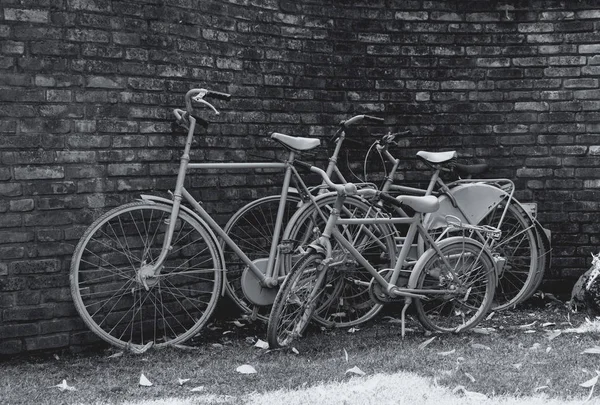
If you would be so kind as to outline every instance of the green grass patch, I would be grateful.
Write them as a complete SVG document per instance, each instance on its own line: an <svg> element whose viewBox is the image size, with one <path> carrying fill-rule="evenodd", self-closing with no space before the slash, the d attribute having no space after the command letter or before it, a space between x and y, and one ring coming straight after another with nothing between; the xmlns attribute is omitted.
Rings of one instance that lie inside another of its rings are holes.
<svg viewBox="0 0 600 405"><path fill-rule="evenodd" d="M192 397L202 394L226 395L236 397L231 403L239 403L241 396L255 392L264 392L285 388L290 389L348 380L352 377L345 372L356 365L368 375L406 371L433 378L439 384L452 388L461 385L472 391L493 395L530 395L543 393L554 398L585 397L590 390L578 385L595 376L600 354L582 354L585 349L598 345L598 333L563 333L567 329L586 323L583 314L573 314L560 307L528 308L496 314L479 326L494 329L488 334L469 332L456 335L426 335L416 322L409 322L411 330L403 341L400 336L400 326L391 313L359 328L355 333L344 330L321 330L314 328L294 345L300 354L288 350L269 351L254 347L253 342L259 338L264 339L265 325L247 325L241 328L225 321L194 339L189 350L173 348L149 351L140 355L124 353L119 357L108 357L116 352L113 348L77 354L63 353L15 358L0 362L0 399L7 404L41 404L116 403L125 401L171 397ZM236 367L247 363L257 369L257 374L245 375L236 372ZM64 379L77 390L61 392L56 386ZM141 372L153 383L153 387L140 387L138 383ZM553 330L563 330L560 336L549 339ZM435 336L434 340L422 349L419 345ZM200 393L193 393L190 388L204 386ZM183 386L178 383L178 378L189 379Z"/></svg>

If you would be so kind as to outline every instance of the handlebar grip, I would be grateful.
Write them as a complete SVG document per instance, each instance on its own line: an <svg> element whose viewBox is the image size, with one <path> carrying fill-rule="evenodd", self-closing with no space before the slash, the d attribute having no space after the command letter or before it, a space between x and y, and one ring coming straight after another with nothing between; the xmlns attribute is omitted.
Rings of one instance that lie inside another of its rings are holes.
<svg viewBox="0 0 600 405"><path fill-rule="evenodd" d="M231 94L220 92L209 90L206 93L205 97L214 97L212 98L228 101L231 99Z"/></svg>
<svg viewBox="0 0 600 405"><path fill-rule="evenodd" d="M395 206L401 206L401 202L392 196L384 192L380 192L379 197L385 202L387 202Z"/></svg>
<svg viewBox="0 0 600 405"><path fill-rule="evenodd" d="M369 121L377 123L382 123L386 120L383 118L377 117L366 115L365 114L364 119L365 121Z"/></svg>

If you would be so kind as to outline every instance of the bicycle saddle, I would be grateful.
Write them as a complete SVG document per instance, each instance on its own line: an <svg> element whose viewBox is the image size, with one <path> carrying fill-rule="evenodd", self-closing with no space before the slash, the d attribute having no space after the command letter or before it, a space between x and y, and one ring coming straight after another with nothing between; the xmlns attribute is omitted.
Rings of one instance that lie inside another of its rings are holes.
<svg viewBox="0 0 600 405"><path fill-rule="evenodd" d="M450 162L458 157L456 151L438 152L434 152L420 151L417 152L417 156L426 161L432 164L437 164Z"/></svg>
<svg viewBox="0 0 600 405"><path fill-rule="evenodd" d="M320 145L320 140L316 138L311 138L295 137L275 132L271 136L271 138L279 142L284 146L290 149L297 151L304 151L314 149Z"/></svg>
<svg viewBox="0 0 600 405"><path fill-rule="evenodd" d="M407 205L413 209L418 212L425 213L429 213L434 212L438 210L440 205L437 197L433 196L414 196L403 195L395 198L399 203Z"/></svg>

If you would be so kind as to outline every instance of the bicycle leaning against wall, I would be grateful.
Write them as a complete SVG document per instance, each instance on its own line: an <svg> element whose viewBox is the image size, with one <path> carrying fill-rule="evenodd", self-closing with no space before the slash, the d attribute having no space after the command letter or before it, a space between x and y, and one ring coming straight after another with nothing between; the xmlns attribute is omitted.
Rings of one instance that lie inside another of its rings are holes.
<svg viewBox="0 0 600 405"><path fill-rule="evenodd" d="M271 135L287 150L287 158L282 162L190 163L190 151L197 122L207 127L207 122L194 113L192 102L203 105L218 115L218 110L205 99L229 100L230 95L204 89L192 89L185 94L186 110L174 109L178 123L188 129L172 199L143 194L140 200L114 208L100 217L87 229L75 249L71 264L70 280L72 297L79 314L91 330L104 340L118 347L129 348L178 344L194 336L208 321L224 288L224 274L228 265L219 238L245 264L243 292L246 298L255 304L270 305L275 297L278 285L283 278L278 261L280 231L286 218L291 216L287 202L289 186L293 176L302 187L309 200L315 200L302 181L294 165L298 153L316 148L321 142L317 139L292 137L282 134ZM278 204L274 235L267 254L253 261L220 226L184 186L186 174L189 169L209 170L220 169L278 169L284 172L282 189Z"/></svg>

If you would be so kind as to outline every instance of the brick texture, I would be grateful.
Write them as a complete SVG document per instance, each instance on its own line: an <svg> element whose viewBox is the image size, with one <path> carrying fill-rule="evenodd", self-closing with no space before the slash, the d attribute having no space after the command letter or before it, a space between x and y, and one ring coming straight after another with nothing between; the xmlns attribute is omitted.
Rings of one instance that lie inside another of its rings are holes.
<svg viewBox="0 0 600 405"><path fill-rule="evenodd" d="M370 113L386 118L386 125L364 131L410 130L412 135L396 153L404 158L402 179L419 182L427 176L413 158L417 149L457 149L466 160L489 162L492 176L514 179L520 200L538 202L539 220L553 232L554 262L543 288L563 293L589 264L590 253L598 250L600 138L600 44L600 8L597 1L471 1L381 0L345 2L262 0L155 1L151 0L66 0L54 2L3 1L0 9L0 354L80 345L86 333L76 316L67 292L70 255L84 228L103 211L150 191L165 194L173 185L182 134L170 127L171 108L181 107L185 90L200 86L233 93L233 98L206 136L198 136L194 157L199 160L233 161L277 156L277 147L267 140L272 130L302 136L326 136L334 132L336 123L354 113ZM238 173L212 180L195 173L188 180L223 223L234 209L274 188L278 181L252 173ZM355 136L367 148L366 137ZM221 200L234 197L225 207ZM324 151L314 159L323 161Z"/></svg>

